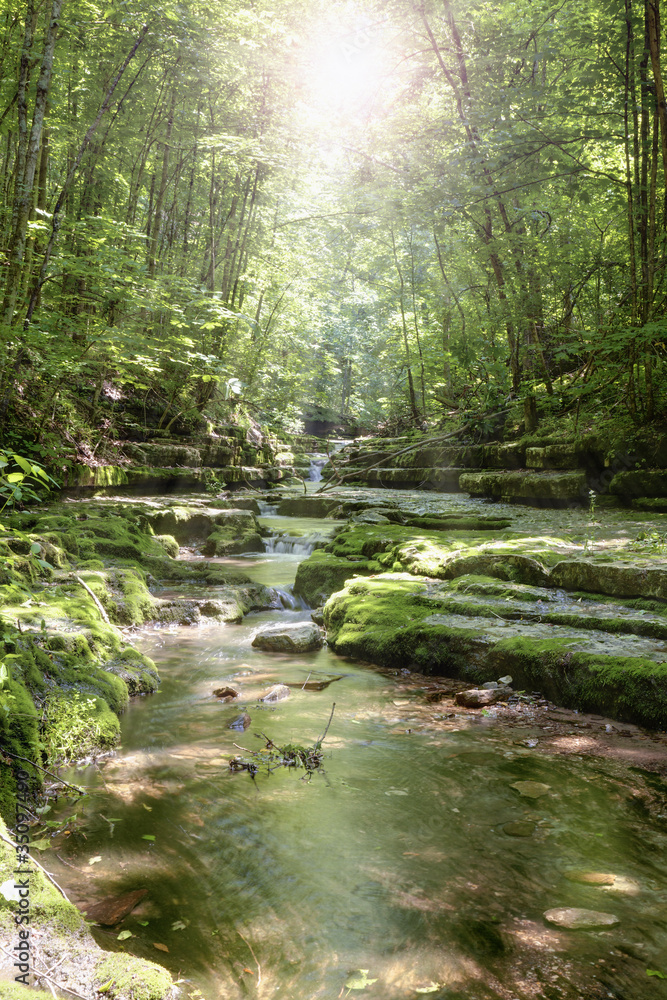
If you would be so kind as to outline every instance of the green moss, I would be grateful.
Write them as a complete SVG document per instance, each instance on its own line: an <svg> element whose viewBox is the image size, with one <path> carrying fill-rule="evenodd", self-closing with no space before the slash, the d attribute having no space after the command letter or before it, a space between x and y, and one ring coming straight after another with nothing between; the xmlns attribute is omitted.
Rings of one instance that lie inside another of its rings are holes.
<svg viewBox="0 0 667 1000"><path fill-rule="evenodd" d="M0 748L13 759L20 758L17 762L17 766L26 766L26 762L41 763L41 744L39 736L39 717L31 695L23 682L13 679L5 681L0 690ZM10 818L14 812L15 806L16 785L12 769L3 764L0 768L0 816ZM39 779L33 779L33 790L38 791ZM14 673L15 668L10 666L10 671Z"/></svg>
<svg viewBox="0 0 667 1000"><path fill-rule="evenodd" d="M515 637L497 642L492 654L492 660L498 671L511 673L515 685L532 690L538 689L559 704L654 728L667 728L667 664L635 657L604 656L573 650L567 640L538 641Z"/></svg>
<svg viewBox="0 0 667 1000"><path fill-rule="evenodd" d="M160 544L170 558L176 558L179 553L179 544L173 535L167 534L155 535L155 540Z"/></svg>
<svg viewBox="0 0 667 1000"><path fill-rule="evenodd" d="M171 976L165 969L152 962L137 958L115 953L104 958L96 967L93 984L102 995L112 1000L161 1000L171 991L173 983Z"/></svg>
<svg viewBox="0 0 667 1000"><path fill-rule="evenodd" d="M18 983L0 978L0 997L4 1000L52 1000L52 993L39 990L35 990Z"/></svg>
<svg viewBox="0 0 667 1000"><path fill-rule="evenodd" d="M38 929L43 933L43 927L48 924L49 932L68 935L85 930L86 925L83 917L73 904L68 902L48 879L37 868L30 876L30 904L31 926L34 931ZM0 883L14 876L13 872L16 866L16 858L13 850L5 841L0 839ZM13 918L15 904L6 900L0 894L0 927L15 927ZM7 827L0 818L0 834L8 839Z"/></svg>
<svg viewBox="0 0 667 1000"><path fill-rule="evenodd" d="M106 664L105 669L119 677L125 684L130 696L141 694L152 693L157 690L160 682L156 666L150 658L131 647L127 647L123 650L118 658Z"/></svg>
<svg viewBox="0 0 667 1000"><path fill-rule="evenodd" d="M324 614L328 643L335 652L389 667L415 669L421 672L465 677L476 680L486 679L480 671L475 649L476 629L454 628L426 621L432 610L420 602L426 584L405 576L384 576L366 581L358 578L350 580L343 591L333 595L325 605Z"/></svg>
<svg viewBox="0 0 667 1000"><path fill-rule="evenodd" d="M246 552L259 552L264 551L264 545L260 533L260 527L252 511L231 510L217 514L215 527L207 537L203 549L204 555L221 556Z"/></svg>
<svg viewBox="0 0 667 1000"><path fill-rule="evenodd" d="M50 762L57 765L67 763L73 760L99 751L112 749L118 742L120 730L118 719L103 699L83 696L76 691L69 695L57 694L47 699L44 746Z"/></svg>
<svg viewBox="0 0 667 1000"><path fill-rule="evenodd" d="M293 592L304 598L311 607L318 607L333 593L343 587L346 581L355 575L376 572L375 568L371 569L368 560L362 559L353 561L336 556L325 550L315 550L309 557L298 565ZM382 568L378 562L377 569Z"/></svg>

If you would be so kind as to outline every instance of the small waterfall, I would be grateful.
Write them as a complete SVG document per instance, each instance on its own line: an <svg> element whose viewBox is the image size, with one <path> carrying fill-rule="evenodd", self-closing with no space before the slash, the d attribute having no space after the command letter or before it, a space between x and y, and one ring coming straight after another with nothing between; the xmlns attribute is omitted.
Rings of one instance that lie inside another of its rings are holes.
<svg viewBox="0 0 667 1000"><path fill-rule="evenodd" d="M259 516L275 516L277 513L277 505L275 505L263 500L258 500L259 512L260 510Z"/></svg>
<svg viewBox="0 0 667 1000"><path fill-rule="evenodd" d="M310 459L310 465L308 481L315 482L320 482L323 478L322 473L323 467L328 463L330 455L334 455L347 445L351 443L349 440L334 440L328 442L328 454L320 453L309 453L305 456Z"/></svg>
<svg viewBox="0 0 667 1000"><path fill-rule="evenodd" d="M309 470L308 481L313 482L320 482L322 479L322 469L328 460L328 456L317 453L314 453L307 456L310 460L310 466Z"/></svg>
<svg viewBox="0 0 667 1000"><path fill-rule="evenodd" d="M303 598L294 594L291 587L283 588L273 587L272 590L276 596L280 607L287 610L309 610L310 607Z"/></svg>
<svg viewBox="0 0 667 1000"><path fill-rule="evenodd" d="M330 541L327 537L321 534L316 534L304 536L296 536L286 534L274 535L263 539L266 553L277 553L299 555L306 556L311 554L318 543L322 543Z"/></svg>

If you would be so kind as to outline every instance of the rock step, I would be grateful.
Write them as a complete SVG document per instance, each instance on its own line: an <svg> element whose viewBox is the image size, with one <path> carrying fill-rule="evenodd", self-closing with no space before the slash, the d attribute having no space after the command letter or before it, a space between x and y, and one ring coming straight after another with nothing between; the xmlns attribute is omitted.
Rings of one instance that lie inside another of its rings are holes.
<svg viewBox="0 0 667 1000"><path fill-rule="evenodd" d="M598 628L557 625L542 621L504 620L488 606L475 608L454 586L399 574L383 574L378 577L349 579L343 590L333 594L323 609L328 643L335 652L388 667L463 679L477 685L511 675L513 689L538 690L558 704L656 728L667 726L667 641L623 632L619 637L608 618ZM630 625L633 609L619 609L618 619ZM433 614L434 597L445 610ZM654 625L661 625L660 616L655 616ZM504 607L512 611L511 599Z"/></svg>
<svg viewBox="0 0 667 1000"><path fill-rule="evenodd" d="M485 471L487 472L465 472L460 475L458 488L475 496L491 497L495 499L513 501L543 501L562 504L570 502L585 503L589 502L589 489L586 473L582 471L544 472L531 472L525 471L503 472Z"/></svg>
<svg viewBox="0 0 667 1000"><path fill-rule="evenodd" d="M193 491L203 492L210 481L211 474L214 474L221 488L248 485L261 487L270 483L277 483L292 475L294 470L289 467L262 466L183 467L179 466L160 467L110 466L78 466L65 477L64 490L122 488L151 493L173 493Z"/></svg>

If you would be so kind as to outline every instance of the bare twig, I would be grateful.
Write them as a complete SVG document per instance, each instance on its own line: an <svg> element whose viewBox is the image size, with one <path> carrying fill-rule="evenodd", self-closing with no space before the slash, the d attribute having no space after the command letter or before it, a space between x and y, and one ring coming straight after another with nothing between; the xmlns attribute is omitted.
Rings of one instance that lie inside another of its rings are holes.
<svg viewBox="0 0 667 1000"><path fill-rule="evenodd" d="M28 758L14 754L7 750L3 749L3 753L15 759L24 761L46 774L50 777L81 795L85 794L85 790L77 786L73 785Z"/></svg>
<svg viewBox="0 0 667 1000"><path fill-rule="evenodd" d="M71 988L59 983L45 972L34 971L34 975L36 978L45 979L49 984L53 983L58 989L71 994L81 1000L87 1000L89 999ZM0 948L7 956L13 960L15 957L0 944ZM51 990L54 996L56 996L52 988Z"/></svg>
<svg viewBox="0 0 667 1000"><path fill-rule="evenodd" d="M258 979L257 980L257 987L259 987L261 983L261 967L252 947L245 937L237 929L237 933L245 943L249 950L257 966Z"/></svg>
<svg viewBox="0 0 667 1000"><path fill-rule="evenodd" d="M331 713L325 729L322 735L319 739L315 745L317 747L321 746L327 734L333 718L335 707L335 701L332 705Z"/></svg>
<svg viewBox="0 0 667 1000"><path fill-rule="evenodd" d="M103 619L107 624L111 624L110 620L103 606L98 598L91 589L79 576L72 574L72 578L83 587L93 600L99 611Z"/></svg>
<svg viewBox="0 0 667 1000"><path fill-rule="evenodd" d="M49 880L59 891L67 902L71 902L62 888L55 880L51 874L40 864L32 854L30 854L30 863L34 864ZM0 833L0 839L13 848L17 847L13 842Z"/></svg>

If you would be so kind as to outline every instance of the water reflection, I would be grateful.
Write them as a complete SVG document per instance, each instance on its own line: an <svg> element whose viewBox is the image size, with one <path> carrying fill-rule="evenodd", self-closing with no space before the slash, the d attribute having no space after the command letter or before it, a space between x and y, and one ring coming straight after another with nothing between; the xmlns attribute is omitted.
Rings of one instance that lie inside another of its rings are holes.
<svg viewBox="0 0 667 1000"><path fill-rule="evenodd" d="M123 751L84 776L92 791L77 820L86 838L71 836L60 852L69 863L84 871L89 857L101 855L92 879L65 867L61 876L79 901L145 887L149 895L121 925L135 936L121 946L117 929L97 931L101 944L159 960L188 979L209 999L267 996L338 998L365 969L365 996L386 1000L415 997L425 990L440 998L647 998L659 995L660 983L646 976L646 968L667 969L667 879L664 872L665 817L646 805L647 779L615 764L540 756L487 719L473 726L465 716L425 717L417 691L398 696L394 683L378 671L347 662L325 649L299 656L266 653L251 646L256 629L267 622L308 620L307 612L292 610L249 615L241 626L212 624L198 630L170 626L144 636L142 648L158 662L164 684L155 698L134 700L123 720ZM229 772L228 761L240 748L261 749L264 734L277 743L312 744L323 730L335 699L336 709L325 747L324 772L305 782L293 769L250 777ZM621 923L614 930L569 932L546 926L542 913L558 905L616 913ZM274 683L294 684L288 700L269 708L258 699ZM592 886L567 877L578 871L612 873L612 884ZM263 576L277 565L258 557L232 560ZM235 703L220 703L212 691L227 683L240 692ZM304 680L343 677L324 691L302 689ZM245 710L253 722L244 734L228 727ZM549 786L535 798L514 786L527 781ZM665 795L654 777L651 795Z"/></svg>

